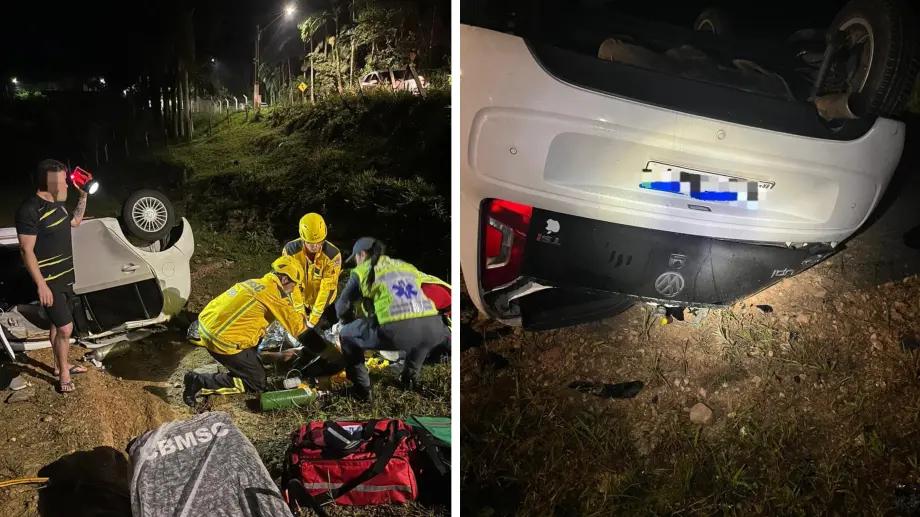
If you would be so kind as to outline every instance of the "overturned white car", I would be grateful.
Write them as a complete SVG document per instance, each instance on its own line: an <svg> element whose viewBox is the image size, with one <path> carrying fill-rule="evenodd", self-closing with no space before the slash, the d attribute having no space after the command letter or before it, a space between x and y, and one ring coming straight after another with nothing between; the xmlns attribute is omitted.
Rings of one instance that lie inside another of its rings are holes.
<svg viewBox="0 0 920 517"><path fill-rule="evenodd" d="M152 190L141 190L131 194L124 204L121 218L86 219L73 230L73 254L75 274L73 311L75 340L92 349L121 342L139 339L164 328L163 324L181 312L188 299L191 287L190 260L194 251L194 238L190 224L184 217L177 221L172 205L162 193ZM15 228L0 228L0 340L8 353L50 347L48 336L49 321L38 301L35 287L22 262ZM126 233L145 244L134 245Z"/></svg>
<svg viewBox="0 0 920 517"><path fill-rule="evenodd" d="M461 26L460 195L461 267L471 299L481 311L498 320L537 331L609 317L640 301L676 311L688 307L724 307L827 259L865 223L888 187L904 147L906 125L896 117L910 95L920 67L920 47L909 1L852 0L839 7L812 6L819 28L769 26L775 3L731 3L764 14L748 22L746 31L732 31L725 15L707 8L691 27L660 21L671 12L650 3L542 0L527 2L469 0L460 8L466 22ZM812 4L800 2L788 11L791 17Z"/></svg>

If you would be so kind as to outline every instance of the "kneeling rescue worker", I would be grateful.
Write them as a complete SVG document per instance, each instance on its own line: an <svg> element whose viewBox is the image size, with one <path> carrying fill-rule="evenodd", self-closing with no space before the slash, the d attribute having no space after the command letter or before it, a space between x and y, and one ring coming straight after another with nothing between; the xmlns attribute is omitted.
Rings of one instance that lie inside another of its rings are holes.
<svg viewBox="0 0 920 517"><path fill-rule="evenodd" d="M185 374L183 399L190 407L195 405L197 395L226 394L264 391L266 387L266 373L259 359L257 345L270 323L276 319L291 335L302 337L307 330L303 315L295 310L289 296L303 282L304 272L299 263L291 256L281 256L272 263L272 271L261 277L240 282L207 304L189 331L189 338L192 343L206 348L214 359L228 369L230 373L204 374L189 372Z"/></svg>
<svg viewBox="0 0 920 517"><path fill-rule="evenodd" d="M339 277L342 267L342 257L339 249L327 240L327 226L322 216L316 213L309 213L300 218L299 231L300 238L289 242L283 247L283 255L294 257L304 270L305 276L302 285L292 293L295 308L307 314L307 327L312 328L319 325L326 308L331 308L336 297Z"/></svg>
<svg viewBox="0 0 920 517"><path fill-rule="evenodd" d="M363 400L371 400L371 385L364 355L365 350L400 350L406 352L406 361L401 380L404 388L411 389L417 382L421 367L431 350L449 340L451 334L443 321L434 302L425 295L421 285L432 278L417 270L412 264L386 256L383 243L371 237L363 237L357 241L347 262L353 261L357 264L335 306L338 317L342 321L351 311L369 305L373 307L373 312L344 325L340 332L341 349L346 363L346 376L354 384L356 397Z"/></svg>

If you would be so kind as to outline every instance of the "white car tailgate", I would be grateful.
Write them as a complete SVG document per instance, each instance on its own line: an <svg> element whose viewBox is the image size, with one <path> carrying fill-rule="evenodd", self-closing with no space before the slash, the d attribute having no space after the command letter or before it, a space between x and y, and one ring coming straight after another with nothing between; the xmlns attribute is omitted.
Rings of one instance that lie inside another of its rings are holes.
<svg viewBox="0 0 920 517"><path fill-rule="evenodd" d="M832 242L844 240L864 222L880 198L898 162L903 145L904 124L880 117L863 137L849 141L812 138L736 124L683 113L573 86L558 80L541 67L521 38L465 25L461 29L461 162L461 190L467 199L500 198L568 214L634 226L716 238L766 242Z"/></svg>

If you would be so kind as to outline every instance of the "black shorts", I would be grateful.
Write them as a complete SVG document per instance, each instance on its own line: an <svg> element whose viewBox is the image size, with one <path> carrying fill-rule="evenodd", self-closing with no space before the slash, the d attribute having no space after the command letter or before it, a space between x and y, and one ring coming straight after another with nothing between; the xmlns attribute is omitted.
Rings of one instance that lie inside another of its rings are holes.
<svg viewBox="0 0 920 517"><path fill-rule="evenodd" d="M53 295L53 303L51 307L45 307L46 314L53 325L58 328L63 327L73 322L73 302L75 295L71 284L63 285L48 285Z"/></svg>

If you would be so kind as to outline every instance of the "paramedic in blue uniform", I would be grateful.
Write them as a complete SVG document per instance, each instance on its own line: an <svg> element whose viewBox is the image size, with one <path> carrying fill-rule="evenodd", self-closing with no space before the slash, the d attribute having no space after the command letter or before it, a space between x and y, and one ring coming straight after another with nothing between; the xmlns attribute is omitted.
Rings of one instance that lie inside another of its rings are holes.
<svg viewBox="0 0 920 517"><path fill-rule="evenodd" d="M55 360L55 375L59 375L59 392L66 393L76 390L70 375L87 372L84 367L69 364L68 355L73 326L71 302L74 296L73 285L75 277L74 272L71 230L82 222L87 203L87 193L79 189L79 198L72 214L65 207L68 192L67 167L59 161L47 159L39 163L33 177L36 192L23 202L16 214L16 230L25 267L36 286L38 300L45 309L50 321L50 339Z"/></svg>

